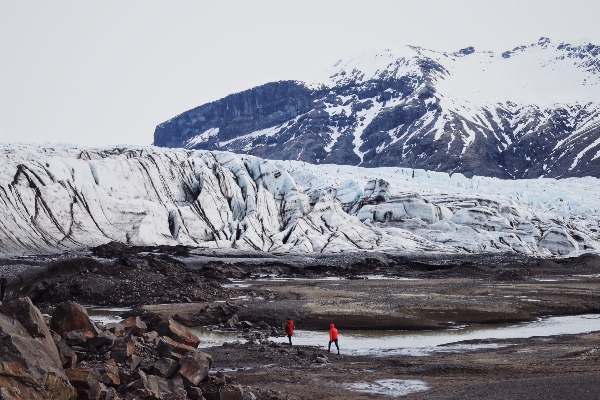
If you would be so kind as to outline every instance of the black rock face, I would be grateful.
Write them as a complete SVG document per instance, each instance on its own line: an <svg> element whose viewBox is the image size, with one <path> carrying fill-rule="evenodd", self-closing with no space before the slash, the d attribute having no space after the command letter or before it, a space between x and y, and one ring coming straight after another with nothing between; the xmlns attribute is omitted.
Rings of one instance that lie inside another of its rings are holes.
<svg viewBox="0 0 600 400"><path fill-rule="evenodd" d="M187 111L157 126L153 144L164 147L183 147L191 149L223 150L254 155L269 159L290 159L319 164L326 163L357 165L369 167L404 167L463 174L467 176L479 175L513 179L517 178L600 176L600 123L595 119L600 111L600 104L584 102L547 108L533 104L518 105L509 101L478 106L477 112L463 112L460 108L446 109L442 101L449 93L439 93L435 84L451 73L439 62L423 55L415 58L412 71L401 75L394 73L401 63L392 64L373 79L365 80L355 71L333 75L345 78L332 86L310 87L299 81L284 81L269 83ZM556 48L564 52L563 58L578 58L580 67L591 73L596 73L600 66L598 45L578 46L562 44ZM521 46L501 54L502 59L517 57L531 47L546 48L551 41L542 37L537 44ZM474 57L475 48L468 47L444 57Z"/></svg>

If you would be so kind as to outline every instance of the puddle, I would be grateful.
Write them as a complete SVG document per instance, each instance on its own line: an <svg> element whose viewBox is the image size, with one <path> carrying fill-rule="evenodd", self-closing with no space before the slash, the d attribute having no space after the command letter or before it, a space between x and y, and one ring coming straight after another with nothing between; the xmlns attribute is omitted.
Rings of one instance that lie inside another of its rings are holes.
<svg viewBox="0 0 600 400"><path fill-rule="evenodd" d="M130 310L130 308L114 307L90 306L84 306L91 320L105 325L109 323L119 322L124 319L119 316L123 313ZM51 316L54 310L54 308L43 307L39 309L42 313Z"/></svg>
<svg viewBox="0 0 600 400"><path fill-rule="evenodd" d="M499 339L511 339L526 338L536 336L551 336L565 334L577 334L595 331L600 331L600 314L554 317L545 318L532 322L518 324L486 325L462 327L457 329L434 331L346 331L340 330L339 342L342 354L354 355L359 354L382 355L398 354L414 356L425 356L434 352L450 352L507 346L507 344L461 344L456 342L472 340ZM295 345L313 345L328 347L328 331L315 331L297 330L292 340ZM271 338L278 342L286 342L288 338Z"/></svg>
<svg viewBox="0 0 600 400"><path fill-rule="evenodd" d="M384 380L378 380L374 382L356 382L347 386L350 390L367 393L379 394L394 397L398 397L421 391L428 390L430 387L425 382L418 380L382 379Z"/></svg>
<svg viewBox="0 0 600 400"><path fill-rule="evenodd" d="M189 329L199 337L201 341L198 347L203 348L215 346L222 346L224 342L230 342L239 341L245 344L246 339L239 337L240 333L238 332L214 331L208 329L203 327L194 327Z"/></svg>

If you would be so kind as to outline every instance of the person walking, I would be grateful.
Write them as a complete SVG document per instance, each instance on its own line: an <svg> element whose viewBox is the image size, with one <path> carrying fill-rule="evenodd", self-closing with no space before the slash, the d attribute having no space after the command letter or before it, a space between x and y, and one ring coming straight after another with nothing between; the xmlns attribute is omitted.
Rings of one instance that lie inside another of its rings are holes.
<svg viewBox="0 0 600 400"><path fill-rule="evenodd" d="M284 328L289 340L289 345L292 346L292 337L294 333L295 326L294 323L290 317L287 317L287 319L284 325Z"/></svg>
<svg viewBox="0 0 600 400"><path fill-rule="evenodd" d="M340 355L339 347L338 342L338 331L335 327L333 323L330 324L329 335L329 341L328 352L330 352L332 342L336 344L335 345L337 349L337 354Z"/></svg>

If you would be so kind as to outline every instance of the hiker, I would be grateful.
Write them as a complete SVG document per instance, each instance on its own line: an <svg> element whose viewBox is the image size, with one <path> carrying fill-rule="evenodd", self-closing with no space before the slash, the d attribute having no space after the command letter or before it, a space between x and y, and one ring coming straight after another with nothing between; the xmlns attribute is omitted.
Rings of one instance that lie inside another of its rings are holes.
<svg viewBox="0 0 600 400"><path fill-rule="evenodd" d="M330 352L332 342L334 342L337 349L337 354L340 355L339 347L338 342L338 331L335 327L333 323L330 324L329 335L329 341L328 352Z"/></svg>
<svg viewBox="0 0 600 400"><path fill-rule="evenodd" d="M294 323L290 317L287 317L287 319L284 325L284 328L289 340L289 344L290 346L292 345L292 341L291 339L294 333L294 329L295 327Z"/></svg>

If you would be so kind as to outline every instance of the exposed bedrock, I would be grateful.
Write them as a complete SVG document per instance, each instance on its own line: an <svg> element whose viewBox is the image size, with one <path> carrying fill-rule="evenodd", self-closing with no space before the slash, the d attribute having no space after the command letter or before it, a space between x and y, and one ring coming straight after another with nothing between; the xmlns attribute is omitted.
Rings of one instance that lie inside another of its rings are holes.
<svg viewBox="0 0 600 400"><path fill-rule="evenodd" d="M193 247L247 250L276 253L332 253L359 251L464 253L469 252L514 252L530 255L564 255L574 252L600 250L597 199L569 201L566 196L579 196L569 185L590 196L598 186L589 178L564 182L552 180L528 181L526 189L510 189L511 181L492 181L434 172L346 167L344 180L338 166L313 166L302 163L273 162L255 157L224 152L161 149L153 147L140 147L87 150L64 147L17 146L4 146L0 151L0 251L4 254L53 254L115 242L136 246L180 245ZM565 194L544 199L528 193L546 192L545 187ZM415 184L415 173L420 180L431 179L426 185ZM506 194L492 193L498 184ZM493 189L478 189L486 185Z"/></svg>

